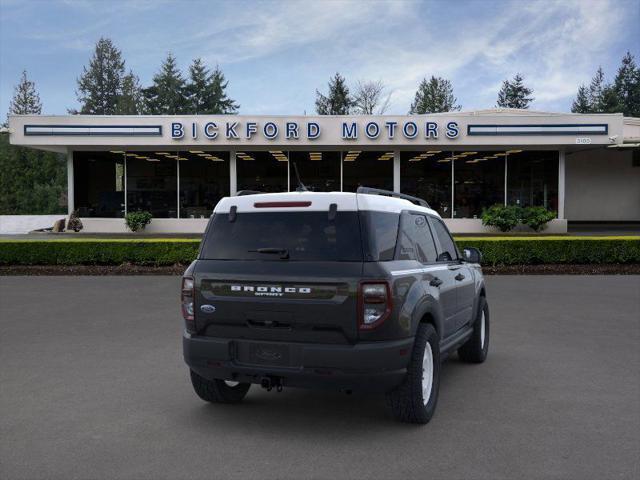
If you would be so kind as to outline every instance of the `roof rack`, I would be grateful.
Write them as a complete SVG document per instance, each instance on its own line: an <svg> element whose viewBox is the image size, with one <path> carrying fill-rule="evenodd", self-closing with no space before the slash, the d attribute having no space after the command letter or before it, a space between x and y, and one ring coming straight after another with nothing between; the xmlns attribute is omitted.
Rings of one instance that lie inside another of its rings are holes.
<svg viewBox="0 0 640 480"><path fill-rule="evenodd" d="M241 190L236 193L236 196L243 196L261 194L265 192L263 192L251 190Z"/></svg>
<svg viewBox="0 0 640 480"><path fill-rule="evenodd" d="M429 204L425 200L418 197L382 189L360 186L357 190L357 194L367 194L387 196L403 199L407 200L413 203L427 208L431 208Z"/></svg>

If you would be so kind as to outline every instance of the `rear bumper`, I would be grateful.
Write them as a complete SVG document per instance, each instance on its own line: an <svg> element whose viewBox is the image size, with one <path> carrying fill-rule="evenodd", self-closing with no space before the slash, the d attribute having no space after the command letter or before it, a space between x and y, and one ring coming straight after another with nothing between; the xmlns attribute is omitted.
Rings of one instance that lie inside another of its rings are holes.
<svg viewBox="0 0 640 480"><path fill-rule="evenodd" d="M388 391L399 385L405 377L413 343L412 338L393 341L360 343L355 345L346 345L253 341L210 337L192 336L185 332L183 339L184 360L190 368L204 378L232 380L249 383L260 383L264 377L278 377L283 386L362 391Z"/></svg>

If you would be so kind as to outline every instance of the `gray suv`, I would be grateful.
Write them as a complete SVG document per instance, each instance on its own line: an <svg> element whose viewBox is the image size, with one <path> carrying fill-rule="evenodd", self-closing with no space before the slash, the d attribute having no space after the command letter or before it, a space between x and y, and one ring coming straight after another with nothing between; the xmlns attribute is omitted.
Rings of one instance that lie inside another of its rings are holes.
<svg viewBox="0 0 640 480"><path fill-rule="evenodd" d="M209 222L197 259L189 266L182 280L182 311L185 322L183 350L196 394L206 401L217 403L240 403L253 383L276 391L289 386L385 393L393 415L400 421L426 424L434 413L438 397L441 361L456 350L461 360L479 364L486 359L489 342L489 312L478 250L470 248L459 251L442 219L424 200L383 190L360 188L357 193L296 192L265 194L247 192L220 200Z"/></svg>

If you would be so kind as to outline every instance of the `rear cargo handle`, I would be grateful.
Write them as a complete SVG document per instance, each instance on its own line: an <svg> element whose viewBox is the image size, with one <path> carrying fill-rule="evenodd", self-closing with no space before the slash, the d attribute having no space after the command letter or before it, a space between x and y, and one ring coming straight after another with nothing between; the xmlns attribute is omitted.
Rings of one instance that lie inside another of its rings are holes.
<svg viewBox="0 0 640 480"><path fill-rule="evenodd" d="M247 319L247 323L249 327L256 328L267 328L272 329L270 328L285 329L289 330L292 328L291 323L287 322L283 322L274 320L261 320Z"/></svg>

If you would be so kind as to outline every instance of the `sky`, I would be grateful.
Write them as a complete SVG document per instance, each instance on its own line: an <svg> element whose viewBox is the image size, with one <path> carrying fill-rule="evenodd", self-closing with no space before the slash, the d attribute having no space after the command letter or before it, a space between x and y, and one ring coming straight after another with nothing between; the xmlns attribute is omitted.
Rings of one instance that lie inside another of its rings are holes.
<svg viewBox="0 0 640 480"><path fill-rule="evenodd" d="M451 80L459 104L466 110L494 107L501 82L520 72L536 97L530 108L545 111L568 111L580 83L588 83L599 65L611 81L627 49L640 65L640 0L402 1L350 0L281 1L115 0L0 0L0 117L4 117L22 70L26 70L39 92L45 114L62 114L78 106L75 91L77 78L90 60L96 41L102 36L111 38L123 54L127 67L140 77L141 83L148 86L169 51L173 53L185 74L192 59L200 57L210 66L220 65L229 82L228 95L240 104L240 114L314 114L315 89L326 92L328 79L339 71L353 87L357 81L382 80L390 95L389 114L406 114L421 80L434 74Z"/></svg>

